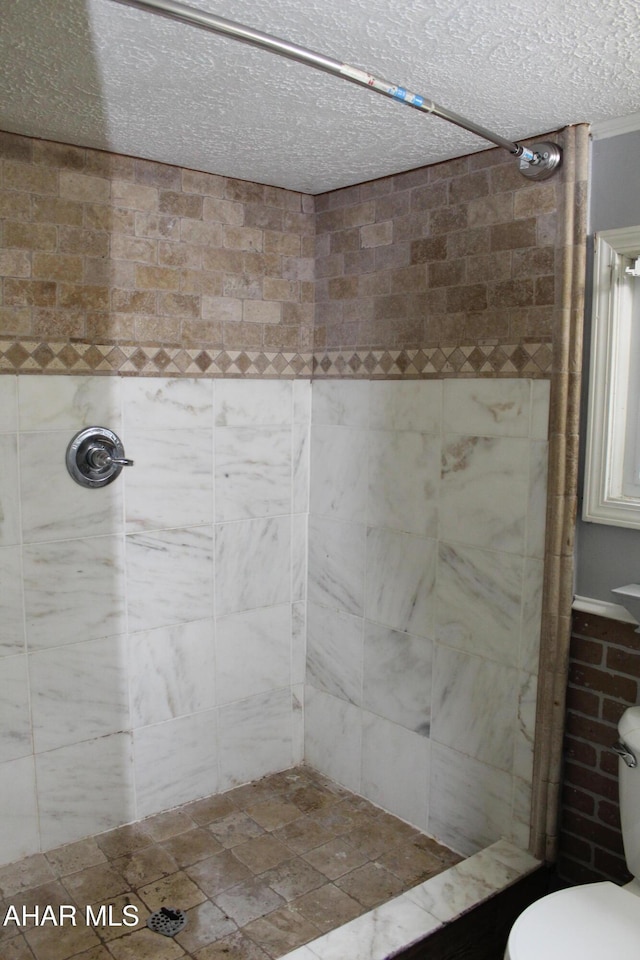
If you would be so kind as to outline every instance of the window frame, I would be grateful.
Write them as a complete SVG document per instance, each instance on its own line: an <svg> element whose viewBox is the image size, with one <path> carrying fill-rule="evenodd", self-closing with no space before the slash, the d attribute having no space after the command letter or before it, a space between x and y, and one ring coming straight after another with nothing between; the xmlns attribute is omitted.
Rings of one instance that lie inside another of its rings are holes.
<svg viewBox="0 0 640 960"><path fill-rule="evenodd" d="M624 496L625 449L628 442L627 431L633 307L640 295L640 279L630 280L639 286L632 290L628 282L621 283L630 260L640 256L640 226L598 232L594 236L594 254L591 349L589 380L583 515L585 521L640 529L640 496ZM632 377L640 377L640 356L637 356Z"/></svg>

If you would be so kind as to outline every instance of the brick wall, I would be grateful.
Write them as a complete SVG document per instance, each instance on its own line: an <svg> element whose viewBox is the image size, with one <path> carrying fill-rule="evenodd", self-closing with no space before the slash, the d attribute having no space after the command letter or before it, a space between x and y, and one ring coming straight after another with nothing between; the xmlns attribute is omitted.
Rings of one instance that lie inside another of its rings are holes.
<svg viewBox="0 0 640 960"><path fill-rule="evenodd" d="M625 864L620 827L618 792L618 761L610 746L618 739L617 722L626 708L639 702L640 654L640 636L632 625L593 615L575 613L573 619L566 709L565 755L558 870L559 876L566 881L579 883L607 879L622 883L629 879Z"/></svg>

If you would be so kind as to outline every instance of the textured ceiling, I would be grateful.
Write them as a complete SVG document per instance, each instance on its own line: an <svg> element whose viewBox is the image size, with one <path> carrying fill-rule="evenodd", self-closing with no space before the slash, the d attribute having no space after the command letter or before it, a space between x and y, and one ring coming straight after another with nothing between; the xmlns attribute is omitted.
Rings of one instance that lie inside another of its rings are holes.
<svg viewBox="0 0 640 960"><path fill-rule="evenodd" d="M318 193L486 148L489 144L443 120L426 115L327 74L214 34L107 0L0 0L0 129L122 153L312 193ZM187 0L191 5L289 40L402 85L515 141L574 123L603 121L640 111L640 4L635 0L411 0L394 4L381 0Z"/></svg>

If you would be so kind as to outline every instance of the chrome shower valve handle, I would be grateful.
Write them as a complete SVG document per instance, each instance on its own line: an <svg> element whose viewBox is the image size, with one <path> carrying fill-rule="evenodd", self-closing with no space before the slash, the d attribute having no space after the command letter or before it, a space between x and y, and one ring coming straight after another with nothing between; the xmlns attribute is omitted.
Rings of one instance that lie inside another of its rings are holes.
<svg viewBox="0 0 640 960"><path fill-rule="evenodd" d="M80 485L93 488L109 485L119 474L124 466L134 466L134 461L124 456L124 448L118 436L112 431L102 427L89 427L76 434L69 444L66 454L66 465L71 477Z"/></svg>

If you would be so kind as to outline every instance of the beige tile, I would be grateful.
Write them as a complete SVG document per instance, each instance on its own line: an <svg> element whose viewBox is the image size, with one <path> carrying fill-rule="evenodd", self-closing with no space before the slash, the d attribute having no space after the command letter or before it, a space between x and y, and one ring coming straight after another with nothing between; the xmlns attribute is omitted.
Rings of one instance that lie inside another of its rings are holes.
<svg viewBox="0 0 640 960"><path fill-rule="evenodd" d="M363 852L350 844L346 838L340 836L304 854L304 859L327 878L333 880L366 863L368 859Z"/></svg>
<svg viewBox="0 0 640 960"><path fill-rule="evenodd" d="M377 858L378 862L406 884L418 884L446 869L448 865L428 850L422 850L412 842L408 842L384 853Z"/></svg>
<svg viewBox="0 0 640 960"><path fill-rule="evenodd" d="M63 884L75 902L80 905L93 904L106 898L115 896L127 891L127 883L120 873L114 869L107 863L87 868L74 874L68 875L62 879Z"/></svg>
<svg viewBox="0 0 640 960"><path fill-rule="evenodd" d="M40 854L36 854L20 861L0 868L0 891L5 898L10 896L20 891L38 886L55 879L52 868L44 856Z"/></svg>
<svg viewBox="0 0 640 960"><path fill-rule="evenodd" d="M304 860L299 858L294 858L270 869L261 874L261 879L288 902L326 883L326 877Z"/></svg>
<svg viewBox="0 0 640 960"><path fill-rule="evenodd" d="M194 953L195 960L269 960L269 955L241 933L237 933L221 940Z"/></svg>
<svg viewBox="0 0 640 960"><path fill-rule="evenodd" d="M182 810L186 813L199 825L206 825L216 820L218 820L234 812L236 808L230 798L225 794L206 798L184 806Z"/></svg>
<svg viewBox="0 0 640 960"><path fill-rule="evenodd" d="M99 938L94 931L83 925L72 926L67 924L55 927L45 926L35 927L26 931L25 937L37 960L66 960L90 949L100 946Z"/></svg>
<svg viewBox="0 0 640 960"><path fill-rule="evenodd" d="M143 821L143 825L145 830L154 841L160 842L183 833L195 827L195 823L183 809L178 809L156 815Z"/></svg>
<svg viewBox="0 0 640 960"><path fill-rule="evenodd" d="M362 905L331 883L310 892L291 902L290 907L312 922L323 932L333 929L364 913Z"/></svg>
<svg viewBox="0 0 640 960"><path fill-rule="evenodd" d="M105 854L100 848L94 838L89 838L57 848L46 853L46 857L57 876L64 876L107 861Z"/></svg>
<svg viewBox="0 0 640 960"><path fill-rule="evenodd" d="M163 936L145 928L113 942L109 944L109 951L116 960L175 960L186 955L182 947L172 938Z"/></svg>
<svg viewBox="0 0 640 960"><path fill-rule="evenodd" d="M163 844L163 848L180 867L187 866L205 859L222 850L222 846L207 829L194 829L169 839Z"/></svg>
<svg viewBox="0 0 640 960"><path fill-rule="evenodd" d="M208 825L208 828L219 843L226 848L230 848L263 834L264 830L255 821L242 811L238 811L228 815Z"/></svg>
<svg viewBox="0 0 640 960"><path fill-rule="evenodd" d="M177 934L175 939L185 950L192 952L238 931L236 924L226 916L221 909L208 900L186 911L187 924L183 931Z"/></svg>
<svg viewBox="0 0 640 960"><path fill-rule="evenodd" d="M369 909L399 894L404 889L402 881L380 864L376 862L370 862L335 881L336 885L343 891Z"/></svg>
<svg viewBox="0 0 640 960"><path fill-rule="evenodd" d="M255 874L259 874L283 862L292 858L293 854L291 850L276 838L270 835L265 835L250 840L233 848L234 855L242 862Z"/></svg>
<svg viewBox="0 0 640 960"><path fill-rule="evenodd" d="M171 906L184 910L203 902L206 898L204 894L184 872L180 871L140 888L137 893L149 908L154 911L164 905Z"/></svg>
<svg viewBox="0 0 640 960"><path fill-rule="evenodd" d="M417 832L400 821L395 825L379 823L373 820L371 823L357 827L348 833L347 837L350 843L370 859L375 859L388 849L396 846L404 840L412 838Z"/></svg>
<svg viewBox="0 0 640 960"><path fill-rule="evenodd" d="M92 925L103 941L110 941L131 933L146 925L150 912L143 902L134 894L128 891L116 897L104 899L91 905L93 912L93 917L103 922L97 923ZM135 912L130 909L124 912L125 907L135 907ZM87 917L86 907L84 911Z"/></svg>
<svg viewBox="0 0 640 960"><path fill-rule="evenodd" d="M283 842L298 855L302 854L329 841L335 837L335 832L330 828L325 826L308 816L299 818L272 834Z"/></svg>
<svg viewBox="0 0 640 960"><path fill-rule="evenodd" d="M293 803L285 800L274 799L250 804L245 807L245 811L261 826L268 831L272 831L300 817L303 811Z"/></svg>
<svg viewBox="0 0 640 960"><path fill-rule="evenodd" d="M277 958L316 938L320 933L319 928L309 920L287 907L284 907L271 913L248 924L243 928L243 932L266 951L272 957Z"/></svg>
<svg viewBox="0 0 640 960"><path fill-rule="evenodd" d="M3 960L34 960L34 955L23 936L20 935L3 944L2 949L2 954ZM107 956L106 960L111 959Z"/></svg>
<svg viewBox="0 0 640 960"><path fill-rule="evenodd" d="M13 894L5 903L5 910L2 914L3 920L6 915L6 908L14 907L21 921L24 912L26 921L25 927L32 927L36 925L35 918L29 918L28 914L38 913L40 918L49 905L52 909L56 917L59 917L59 906L64 905L72 905L69 894L58 880L43 885ZM4 928L0 929L16 930L16 924L11 922Z"/></svg>
<svg viewBox="0 0 640 960"><path fill-rule="evenodd" d="M229 849L188 867L185 871L208 897L214 897L224 889L252 876L247 866L239 861Z"/></svg>
<svg viewBox="0 0 640 960"><path fill-rule="evenodd" d="M155 844L111 862L113 868L123 875L130 887L137 888L150 883L164 876L174 873L179 869L179 865L165 848Z"/></svg>
<svg viewBox="0 0 640 960"><path fill-rule="evenodd" d="M129 824L97 836L95 840L107 858L114 859L135 852L153 843L147 832L141 824Z"/></svg>
<svg viewBox="0 0 640 960"><path fill-rule="evenodd" d="M244 925L284 905L284 900L273 890L258 878L252 878L235 885L221 892L214 898L217 905L240 926Z"/></svg>

